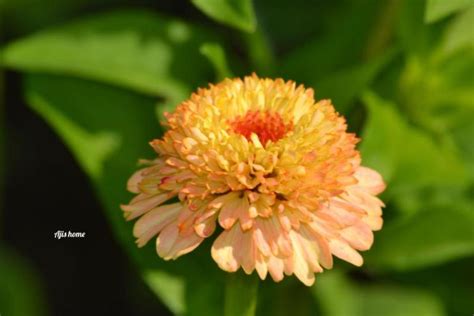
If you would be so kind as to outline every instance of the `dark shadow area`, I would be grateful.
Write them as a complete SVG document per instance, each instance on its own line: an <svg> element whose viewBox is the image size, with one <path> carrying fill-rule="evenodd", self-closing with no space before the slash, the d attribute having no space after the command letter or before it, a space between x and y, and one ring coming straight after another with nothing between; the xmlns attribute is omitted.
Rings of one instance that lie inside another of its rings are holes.
<svg viewBox="0 0 474 316"><path fill-rule="evenodd" d="M146 286L116 242L99 204L87 179L71 155L54 132L34 113L24 103L21 96L19 76L7 72L6 97L6 128L8 138L5 150L6 154L5 206L3 217L3 240L29 261L39 274L42 281L51 315L167 315L170 313L160 303ZM70 238L58 240L54 238L54 233L59 230L81 232L86 232L85 238L74 239Z"/></svg>

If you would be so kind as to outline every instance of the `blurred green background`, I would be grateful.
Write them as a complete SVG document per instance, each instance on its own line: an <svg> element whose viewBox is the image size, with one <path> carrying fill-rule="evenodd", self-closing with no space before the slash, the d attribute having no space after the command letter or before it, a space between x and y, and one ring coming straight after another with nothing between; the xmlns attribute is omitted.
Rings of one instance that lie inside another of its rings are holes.
<svg viewBox="0 0 474 316"><path fill-rule="evenodd" d="M6 0L1 1L0 96L0 173L1 177L0 312L1 316L48 315L297 315L358 316L394 315L411 316L472 315L474 306L474 0L295 1L228 0L156 1L148 0ZM374 247L364 254L365 265L358 269L337 260L334 269L317 276L316 284L309 289L291 277L276 285L270 279L253 286L252 278L221 272L209 256L210 242L174 262L165 262L156 256L152 243L140 251L135 247L131 232L133 223L124 222L119 206L131 197L125 190L126 179L136 167L137 159L154 156L146 142L162 135L161 114L188 97L193 90L226 77L251 74L289 79L315 89L317 99L330 98L349 123L349 129L360 136L363 163L381 172L389 186L381 198L386 202L384 230L376 233ZM85 240L54 240L53 235L56 230L86 231Z"/></svg>

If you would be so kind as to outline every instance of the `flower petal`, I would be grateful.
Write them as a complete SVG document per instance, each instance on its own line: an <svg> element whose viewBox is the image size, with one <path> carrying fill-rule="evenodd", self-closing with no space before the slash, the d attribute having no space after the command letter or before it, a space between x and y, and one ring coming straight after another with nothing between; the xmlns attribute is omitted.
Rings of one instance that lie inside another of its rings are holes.
<svg viewBox="0 0 474 316"><path fill-rule="evenodd" d="M293 262L293 272L305 285L310 286L314 283L315 278L314 273L311 269L305 257L303 246L300 241L298 234L294 231L290 231L289 235L292 243L293 249L292 264Z"/></svg>
<svg viewBox="0 0 474 316"><path fill-rule="evenodd" d="M193 233L186 235L180 235L178 227L177 222L172 222L161 232L156 241L156 246L157 252L159 256L166 260L175 259L182 255L190 252L196 248L204 239Z"/></svg>
<svg viewBox="0 0 474 316"><path fill-rule="evenodd" d="M249 208L249 204L246 196L245 195L241 197L237 194L232 194L233 198L229 198L224 205L223 205L218 217L219 223L224 229L228 229L233 226L237 219L245 213L248 213Z"/></svg>
<svg viewBox="0 0 474 316"><path fill-rule="evenodd" d="M135 223L133 231L134 236L138 238L137 241L138 246L141 247L145 245L151 238L159 233L164 227L177 218L182 207L181 203L175 203L171 204L162 206L155 208L147 213L143 216Z"/></svg>
<svg viewBox="0 0 474 316"><path fill-rule="evenodd" d="M125 216L127 220L131 220L140 216L157 206L168 200L173 196L168 193L161 194L149 196L145 196L141 199L134 202L132 199L131 204L125 205L121 205L121 209L125 212Z"/></svg>
<svg viewBox="0 0 474 316"><path fill-rule="evenodd" d="M361 166L355 171L355 176L358 181L358 186L362 187L369 193L373 195L377 195L385 190L386 186L380 174L372 169L365 167Z"/></svg>
<svg viewBox="0 0 474 316"><path fill-rule="evenodd" d="M373 242L373 234L369 226L361 221L360 221L355 225L351 226L344 229L340 232L342 237L355 249L360 250L369 250Z"/></svg>
<svg viewBox="0 0 474 316"><path fill-rule="evenodd" d="M220 268L226 271L230 272L234 272L238 270L239 264L235 256L234 250L234 246L238 241L241 237L238 231L240 230L239 225L234 225L232 228L221 233L214 243L211 249L211 253L212 257L216 262Z"/></svg>
<svg viewBox="0 0 474 316"><path fill-rule="evenodd" d="M363 259L360 254L348 245L347 243L337 239L333 239L329 241L329 246L332 253L339 258L357 266L361 266L363 263Z"/></svg>

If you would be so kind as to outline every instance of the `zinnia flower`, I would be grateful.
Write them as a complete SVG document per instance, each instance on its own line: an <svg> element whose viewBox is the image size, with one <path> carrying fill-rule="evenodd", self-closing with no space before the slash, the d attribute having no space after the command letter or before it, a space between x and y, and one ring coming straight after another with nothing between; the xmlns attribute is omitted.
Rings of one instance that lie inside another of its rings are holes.
<svg viewBox="0 0 474 316"><path fill-rule="evenodd" d="M174 113L166 114L168 130L162 139L154 139L150 144L158 155L156 159L144 162L149 166L136 172L128 181L128 190L137 194L128 205L121 206L128 220L139 218L135 224L133 233L140 248L157 235L156 246L158 255L167 260L189 253L217 231L218 235L212 246L211 255L221 269L233 273L241 267L248 274L256 270L262 280L269 274L276 282L293 273L306 285L313 285L315 274L333 266L332 254L359 267L364 261L358 251L368 250L373 242L373 232L382 228L382 203L376 196L386 188L378 172L362 166L360 155L355 146L358 140L355 135L346 131L345 119L337 113L329 100L314 101L313 89L307 89L290 81L261 79L254 75L242 79L227 79L206 89L200 89L188 100L179 105ZM172 199L176 202L163 204Z"/></svg>

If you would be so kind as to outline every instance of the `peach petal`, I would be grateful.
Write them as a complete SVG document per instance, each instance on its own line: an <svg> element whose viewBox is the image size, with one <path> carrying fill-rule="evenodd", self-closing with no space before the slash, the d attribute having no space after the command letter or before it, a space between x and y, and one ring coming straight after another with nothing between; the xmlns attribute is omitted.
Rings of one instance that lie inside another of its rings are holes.
<svg viewBox="0 0 474 316"><path fill-rule="evenodd" d="M268 272L268 268L266 262L264 262L263 256L258 254L257 253L257 258L255 264L255 268L260 278L260 279L265 280Z"/></svg>
<svg viewBox="0 0 474 316"><path fill-rule="evenodd" d="M216 218L214 217L210 217L205 220L197 224L194 224L194 229L197 235L204 238L210 237L214 232L216 228Z"/></svg>
<svg viewBox="0 0 474 316"><path fill-rule="evenodd" d="M331 239L329 242L329 246L332 253L334 255L341 259L346 261L352 264L357 266L361 266L363 263L363 259L359 253L348 245L347 243L337 239Z"/></svg>
<svg viewBox="0 0 474 316"><path fill-rule="evenodd" d="M362 221L368 225L373 231L377 231L381 229L383 225L383 221L382 217L378 216L366 216L362 218Z"/></svg>
<svg viewBox="0 0 474 316"><path fill-rule="evenodd" d="M313 284L315 279L314 272L311 271L307 261L306 260L304 255L304 251L301 244L299 240L296 232L290 231L289 235L292 243L293 249L293 254L292 258L293 266L293 272L300 281L302 281L305 285L310 286Z"/></svg>
<svg viewBox="0 0 474 316"><path fill-rule="evenodd" d="M364 209L366 213L370 216L382 216L382 211L381 207L384 206L383 202L375 196L371 195L360 189L356 188L351 188L351 189L346 191L346 192L343 196L344 199L350 203Z"/></svg>
<svg viewBox="0 0 474 316"><path fill-rule="evenodd" d="M218 197L213 200L209 203L209 208L214 208L218 209L222 208L223 205L239 197L239 193L237 192L231 192L226 194L225 194Z"/></svg>
<svg viewBox="0 0 474 316"><path fill-rule="evenodd" d="M373 195L377 195L385 190L386 186L380 174L372 169L365 167L361 166L355 171L355 176L358 181L358 186L362 187L369 193Z"/></svg>
<svg viewBox="0 0 474 316"><path fill-rule="evenodd" d="M139 193L140 191L138 187L138 185L143 178L143 172L148 168L144 168L137 171L131 176L127 183L127 190L133 193Z"/></svg>
<svg viewBox="0 0 474 316"><path fill-rule="evenodd" d="M277 255L287 256L291 255L292 251L291 243L289 239L288 234L284 229L282 229L277 219L273 215L273 217L266 219L256 219L256 225L257 229L261 231L262 235L265 239L271 250L274 255L279 256Z"/></svg>
<svg viewBox="0 0 474 316"><path fill-rule="evenodd" d="M296 234L296 237L301 247L302 254L309 267L311 271L316 272L322 272L322 269L319 263L319 247L317 243L311 235L307 231L304 224Z"/></svg>
<svg viewBox="0 0 474 316"><path fill-rule="evenodd" d="M140 191L146 194L153 195L158 194L162 191L161 190L160 184L163 180L157 177L151 177L149 178L145 178L139 183L138 187Z"/></svg>
<svg viewBox="0 0 474 316"><path fill-rule="evenodd" d="M266 257L271 256L272 252L272 251L268 243L265 238L264 234L259 226L257 226L254 231L253 233L253 237L259 251Z"/></svg>
<svg viewBox="0 0 474 316"><path fill-rule="evenodd" d="M233 247L237 240L237 238L240 238L238 231L240 229L238 225L234 225L228 230L226 230L220 234L213 244L211 249L211 253L212 257L219 267L224 270L229 272L233 272L237 271L239 267L239 263L235 257Z"/></svg>
<svg viewBox="0 0 474 316"><path fill-rule="evenodd" d="M238 244L234 245L234 249L236 258L242 267L245 273L250 274L255 269L256 257L257 250L253 235L253 231L240 231L241 237Z"/></svg>
<svg viewBox="0 0 474 316"><path fill-rule="evenodd" d="M180 235L178 227L176 222L172 222L161 232L156 241L156 248L157 252L162 258L166 260L175 259L182 255L190 252L196 248L204 239L193 233L186 236Z"/></svg>
<svg viewBox="0 0 474 316"><path fill-rule="evenodd" d="M349 245L355 249L364 251L370 249L373 242L373 234L369 226L364 223L360 221L355 225L351 226L344 229L340 232L341 236L349 243Z"/></svg>
<svg viewBox="0 0 474 316"><path fill-rule="evenodd" d="M224 229L228 229L233 226L237 219L243 215L244 213L248 213L249 206L247 198L245 196L241 197L237 195L235 198L229 201L223 205L218 217L219 223Z"/></svg>
<svg viewBox="0 0 474 316"><path fill-rule="evenodd" d="M331 253L329 247L328 242L323 238L308 225L301 225L299 231L302 238L303 236L306 242L307 251L313 253L309 253L308 260L314 260L315 264L313 264L314 268L312 269L315 271L321 272L322 270L319 264L328 269L332 268L333 262ZM311 254L314 253L314 256Z"/></svg>
<svg viewBox="0 0 474 316"><path fill-rule="evenodd" d="M268 271L275 282L279 282L283 279L284 275L284 264L283 260L274 256L270 256L267 261Z"/></svg>
<svg viewBox="0 0 474 316"><path fill-rule="evenodd" d="M317 213L318 218L323 214L329 217L333 221L337 223L342 227L346 227L352 225L360 219L358 215L348 210L343 207L339 207L336 203L331 203L328 207Z"/></svg>
<svg viewBox="0 0 474 316"><path fill-rule="evenodd" d="M131 220L140 216L149 211L153 208L172 198L172 196L168 193L162 193L164 194L155 195L144 198L132 204L125 205L121 205L121 209L125 212L125 216L127 220Z"/></svg>
<svg viewBox="0 0 474 316"><path fill-rule="evenodd" d="M133 235L138 238L137 243L139 247L144 246L152 237L156 235L168 224L176 219L183 206L179 203L170 204L162 206L155 208L147 213L143 216L135 223L133 231Z"/></svg>

